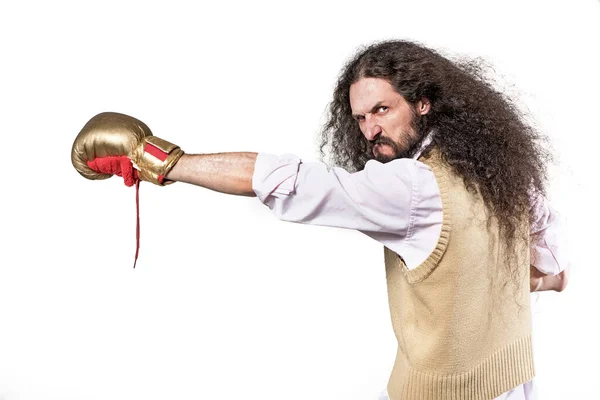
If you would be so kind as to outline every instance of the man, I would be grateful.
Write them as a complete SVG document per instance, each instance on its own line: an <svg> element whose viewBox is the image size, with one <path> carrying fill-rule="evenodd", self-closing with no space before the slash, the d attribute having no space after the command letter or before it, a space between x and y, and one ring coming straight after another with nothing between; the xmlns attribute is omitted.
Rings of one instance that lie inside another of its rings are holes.
<svg viewBox="0 0 600 400"><path fill-rule="evenodd" d="M320 163L304 163L294 155L279 157L261 153L184 154L179 147L154 136L143 122L121 114L105 113L92 118L76 138L71 159L79 172L92 180L121 174L129 186L141 179L161 185L175 181L186 182L228 194L256 196L283 220L356 229L385 245L385 263L392 323L398 342L397 355L384 398L397 399L534 399L529 290L563 290L566 284L566 261L560 249L558 221L544 197L548 154L540 144L541 137L528 125L511 100L487 83L482 70L475 62L454 62L423 46L405 41L389 41L369 46L349 61L339 77L320 146L323 156L329 150L336 168L330 169Z"/></svg>

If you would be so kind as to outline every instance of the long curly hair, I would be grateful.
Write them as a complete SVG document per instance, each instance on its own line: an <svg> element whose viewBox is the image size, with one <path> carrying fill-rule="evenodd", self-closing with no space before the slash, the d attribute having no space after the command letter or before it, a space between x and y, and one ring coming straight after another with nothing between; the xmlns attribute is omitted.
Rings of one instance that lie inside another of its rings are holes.
<svg viewBox="0 0 600 400"><path fill-rule="evenodd" d="M547 138L539 133L534 124L528 121L528 115L513 99L498 88L490 73L491 67L481 59L459 58L452 60L425 46L407 41L387 41L373 44L362 49L345 65L339 77L320 140L321 157L325 158L328 152L331 163L351 171L362 170L367 161L373 158L369 142L365 139L352 115L349 94L350 86L365 76L386 79L409 103L414 104L422 98L430 99L431 107L430 112L421 117L416 127L421 135L435 129L431 147L439 147L443 160L462 178L467 191L480 193L490 218L497 218L502 238L511 249L517 238L524 238L528 234L522 228L526 217L532 218L531 197L537 194L545 195L547 176L547 163L553 158L547 147Z"/></svg>

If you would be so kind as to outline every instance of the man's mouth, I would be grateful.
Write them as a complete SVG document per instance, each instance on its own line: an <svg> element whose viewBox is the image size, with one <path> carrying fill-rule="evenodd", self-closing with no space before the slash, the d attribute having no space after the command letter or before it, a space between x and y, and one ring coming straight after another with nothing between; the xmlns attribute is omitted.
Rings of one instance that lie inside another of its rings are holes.
<svg viewBox="0 0 600 400"><path fill-rule="evenodd" d="M381 152L382 146L386 146L385 144L381 143L377 143L373 145L372 150L373 153L377 152Z"/></svg>

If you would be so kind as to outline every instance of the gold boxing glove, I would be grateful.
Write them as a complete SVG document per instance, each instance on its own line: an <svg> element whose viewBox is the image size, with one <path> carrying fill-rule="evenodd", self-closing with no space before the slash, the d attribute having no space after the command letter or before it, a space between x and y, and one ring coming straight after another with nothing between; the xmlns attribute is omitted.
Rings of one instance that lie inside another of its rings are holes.
<svg viewBox="0 0 600 400"><path fill-rule="evenodd" d="M118 175L123 177L127 186L131 186L138 178L159 185L173 183L163 179L184 153L178 146L154 136L146 124L132 117L120 113L105 112L95 116L85 125L76 138L73 144L71 158L75 169L83 176L88 179L106 179L113 175Z"/></svg>

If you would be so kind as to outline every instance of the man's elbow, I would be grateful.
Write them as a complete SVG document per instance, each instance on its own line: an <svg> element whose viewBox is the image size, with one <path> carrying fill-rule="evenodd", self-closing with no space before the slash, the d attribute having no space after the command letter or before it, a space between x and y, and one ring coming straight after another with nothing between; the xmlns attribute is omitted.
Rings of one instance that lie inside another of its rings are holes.
<svg viewBox="0 0 600 400"><path fill-rule="evenodd" d="M560 292L564 291L568 283L569 277L569 273L567 268L560 273L555 277L559 278L556 280L558 281L556 286L555 291Z"/></svg>

